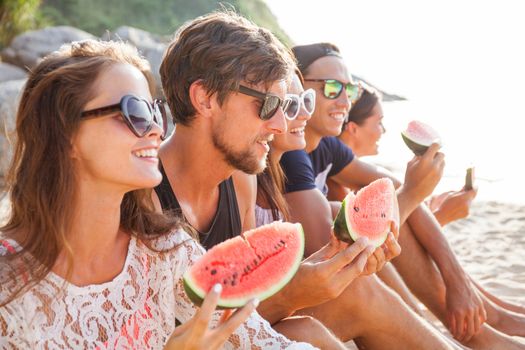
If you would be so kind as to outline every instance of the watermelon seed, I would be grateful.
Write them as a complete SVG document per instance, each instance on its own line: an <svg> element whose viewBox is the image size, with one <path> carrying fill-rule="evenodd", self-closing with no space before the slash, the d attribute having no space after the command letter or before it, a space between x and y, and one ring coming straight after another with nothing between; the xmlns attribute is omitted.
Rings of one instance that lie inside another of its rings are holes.
<svg viewBox="0 0 525 350"><path fill-rule="evenodd" d="M359 212L359 207L355 207L353 208L355 212Z"/></svg>
<svg viewBox="0 0 525 350"><path fill-rule="evenodd" d="M236 272L234 272L232 276L234 280L235 279L238 277L238 273Z"/></svg>
<svg viewBox="0 0 525 350"><path fill-rule="evenodd" d="M228 283L227 279L224 279L223 281L223 285L224 283L225 285Z"/></svg>
<svg viewBox="0 0 525 350"><path fill-rule="evenodd" d="M212 269L211 271L211 275L215 275L217 272L217 270L216 269Z"/></svg>
<svg viewBox="0 0 525 350"><path fill-rule="evenodd" d="M234 280L231 282L231 286L235 286L236 284L236 280Z"/></svg>
<svg viewBox="0 0 525 350"><path fill-rule="evenodd" d="M386 218L386 214L385 213L381 213L381 217L384 218Z"/></svg>

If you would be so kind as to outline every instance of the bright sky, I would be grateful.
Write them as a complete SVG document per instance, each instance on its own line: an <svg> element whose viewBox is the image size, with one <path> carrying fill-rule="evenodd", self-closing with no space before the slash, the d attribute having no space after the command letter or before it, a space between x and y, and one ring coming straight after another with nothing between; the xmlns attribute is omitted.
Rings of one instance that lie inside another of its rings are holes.
<svg viewBox="0 0 525 350"><path fill-rule="evenodd" d="M520 155L525 149L525 139L523 135L525 124L525 2L518 0L479 1L467 0L414 1L406 0L332 0L328 1L296 0L266 0L283 28L298 45L329 40L340 47L352 73L362 77L386 91L405 96L410 99L410 108L400 112L405 119L396 115L396 120L418 119L431 122L447 141L447 164L463 164L468 159L476 164L487 177L498 178L513 176L521 181L522 168Z"/></svg>
<svg viewBox="0 0 525 350"><path fill-rule="evenodd" d="M480 1L462 0L419 1L373 0L337 0L323 1L301 0L266 0L282 26L291 36L295 42L300 44L330 40L340 46L350 65L352 71L376 82L384 88L409 95L417 95L421 81L427 81L425 85L437 80L440 85L452 79L467 80L480 85L486 85L489 81L500 84L511 83L518 87L525 77L525 37L524 2L517 0ZM521 67L520 72L514 70Z"/></svg>

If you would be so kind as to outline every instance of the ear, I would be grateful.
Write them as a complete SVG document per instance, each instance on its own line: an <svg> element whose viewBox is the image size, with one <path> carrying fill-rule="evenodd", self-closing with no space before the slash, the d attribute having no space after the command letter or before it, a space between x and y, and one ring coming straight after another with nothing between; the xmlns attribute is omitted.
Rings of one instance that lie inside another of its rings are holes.
<svg viewBox="0 0 525 350"><path fill-rule="evenodd" d="M351 121L347 123L343 131L348 133L353 136L357 133L358 127L356 123L352 121Z"/></svg>
<svg viewBox="0 0 525 350"><path fill-rule="evenodd" d="M196 111L196 113L205 116L211 115L212 107L213 103L212 99L214 95L209 95L208 91L203 84L202 80L197 80L191 84L189 90L189 94L190 100L192 104Z"/></svg>

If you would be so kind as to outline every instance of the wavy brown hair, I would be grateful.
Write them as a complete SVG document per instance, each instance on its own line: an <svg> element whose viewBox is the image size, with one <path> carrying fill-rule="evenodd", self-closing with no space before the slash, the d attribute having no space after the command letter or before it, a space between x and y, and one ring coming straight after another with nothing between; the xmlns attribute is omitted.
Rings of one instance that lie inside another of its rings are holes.
<svg viewBox="0 0 525 350"><path fill-rule="evenodd" d="M148 62L139 56L135 48L121 42L108 42L88 40L66 45L45 58L30 74L22 94L16 120L16 143L11 167L7 177L11 203L11 213L6 225L0 228L9 237L16 237L21 248L18 252L0 257L0 285L8 286L8 295L1 295L0 306L5 305L43 279L51 271L60 252L65 252L69 263L68 275L71 271L72 252L68 244L67 234L72 225L75 204L79 199L76 194L77 178L71 155L73 138L79 128L82 112L86 103L94 97L93 85L99 75L114 64L130 64L144 73L153 94L154 85ZM146 242L169 232L176 227L178 220L155 213L151 199L151 189L126 193L121 204L120 229Z"/></svg>
<svg viewBox="0 0 525 350"><path fill-rule="evenodd" d="M164 93L175 123L189 125L193 119L196 111L189 97L189 88L193 82L200 80L210 95L217 94L218 103L222 104L232 91L237 91L241 82L256 85L263 83L267 85L276 81L289 79L295 66L293 55L269 30L260 27L234 12L223 10L199 17L183 25L178 31L174 39L167 49L160 68L160 72Z"/></svg>

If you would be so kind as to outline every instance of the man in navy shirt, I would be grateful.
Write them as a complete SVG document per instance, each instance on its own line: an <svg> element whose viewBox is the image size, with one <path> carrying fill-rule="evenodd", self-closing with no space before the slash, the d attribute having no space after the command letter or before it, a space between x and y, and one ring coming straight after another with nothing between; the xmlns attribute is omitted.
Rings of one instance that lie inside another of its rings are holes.
<svg viewBox="0 0 525 350"><path fill-rule="evenodd" d="M325 198L325 181L328 176L341 185L354 188L364 186L378 178L391 177L398 188L401 223L408 222L402 227L400 240L403 250L402 256L395 260L405 280L410 281L415 293L441 320L458 340L472 347L489 346L496 348L511 348L513 340L502 335L484 323L487 317L483 302L460 265L441 232L439 225L428 209L420 204L431 193L441 176L444 165L443 154L438 151L440 145L434 144L422 157L416 157L408 163L404 185L382 170L354 158L351 150L333 137L340 133L342 124L351 106L351 100L359 96L336 46L329 44L315 44L304 46L298 46L293 49L305 79L305 88L313 88L317 91L316 109L305 130L306 150L285 153L281 161L287 180L285 196L289 205L293 221L302 222L307 239L307 252L313 252L330 238L333 213L337 208ZM340 337L344 337L349 328L329 321L338 318L337 313L325 316L315 313L318 318L326 324ZM342 303L329 308L336 311L347 312L347 307ZM400 333L399 338L407 335Z"/></svg>

